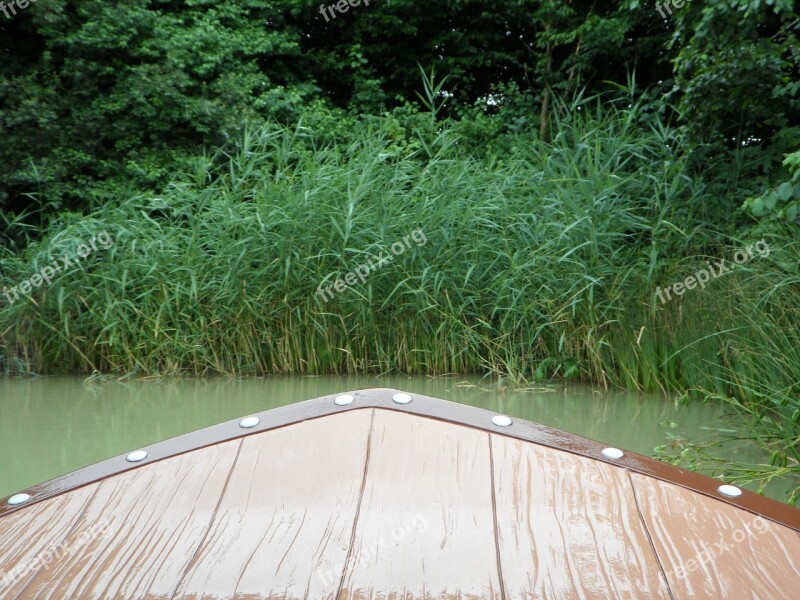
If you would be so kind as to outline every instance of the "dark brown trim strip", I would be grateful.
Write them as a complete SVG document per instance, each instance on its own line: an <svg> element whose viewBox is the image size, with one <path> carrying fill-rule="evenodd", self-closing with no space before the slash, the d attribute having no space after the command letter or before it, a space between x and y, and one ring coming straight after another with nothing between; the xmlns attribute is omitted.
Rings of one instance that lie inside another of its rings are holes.
<svg viewBox="0 0 800 600"><path fill-rule="evenodd" d="M183 582L193 566L194 566L210 532L215 524L219 509L225 497L230 480L237 465L244 441L245 440L241 439L234 458L221 491L213 512L210 517L203 535L196 547L191 559L186 565L184 570L173 589L169 600L174 600Z"/></svg>
<svg viewBox="0 0 800 600"><path fill-rule="evenodd" d="M190 451L227 441L344 411L371 408L394 410L461 425L550 447L626 468L632 471L676 484L800 531L800 510L746 490L736 498L722 496L717 489L722 482L703 475L630 452L618 459L608 459L602 453L604 444L549 427L515 418L510 426L500 427L493 424L491 418L497 414L487 410L412 393L413 401L407 404L399 404L391 400L398 390L377 388L350 392L354 399L351 404L339 406L334 403L335 394L282 407L256 414L260 421L256 427L244 429L239 426L239 420L227 422L145 447L149 456L142 462L128 463L125 455L109 459L24 490L32 498L20 505L12 506L7 503L8 498L0 499L0 518L41 501L123 472Z"/></svg>
<svg viewBox="0 0 800 600"><path fill-rule="evenodd" d="M627 472L627 480L630 486L634 500L637 513L640 519L640 522L645 533L653 555L659 567L660 572L667 587L667 590L671 599L675 600L675 597L672 591L670 583L660 557L653 541L651 533L643 516L641 510L633 481L630 475L630 469Z"/></svg>
<svg viewBox="0 0 800 600"><path fill-rule="evenodd" d="M366 450L362 480L360 488L359 497L354 517L350 540L336 594L335 599L342 598L342 594L347 576L350 574L350 565L354 549L360 513L362 507L368 476L370 461L372 441L374 438L374 424L375 410L373 409L370 416L370 426L366 446Z"/></svg>
<svg viewBox="0 0 800 600"><path fill-rule="evenodd" d="M496 563L500 588L501 600L506 600L505 586L504 581L502 567L500 547L496 495L495 471L493 455L493 448L492 433L487 433L487 439L489 450L490 483L491 489L491 498L493 521L493 528L496 556Z"/></svg>

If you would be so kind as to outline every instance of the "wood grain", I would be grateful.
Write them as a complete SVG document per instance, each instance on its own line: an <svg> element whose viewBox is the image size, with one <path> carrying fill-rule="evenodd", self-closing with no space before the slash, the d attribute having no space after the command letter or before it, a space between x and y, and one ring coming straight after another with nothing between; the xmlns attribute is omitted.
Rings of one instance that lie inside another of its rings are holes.
<svg viewBox="0 0 800 600"><path fill-rule="evenodd" d="M492 414L468 410L464 425L441 420L455 409L441 401L416 397L411 405L369 406L322 415L329 405L292 410L307 421L283 423L268 417L244 439L238 421L229 423L216 434L228 441L192 451L192 444L209 438L199 433L174 440L147 456L150 463L119 473L124 456L101 463L111 476L96 482L94 474L66 477L62 482L84 482L63 494L0 513L0 570L45 559L20 577L0 578L0 598L148 598L384 600L663 598L800 598L800 536L796 530L748 511L761 504L745 494L738 506L659 479L656 468L637 474L638 460L627 455L612 465L597 459L599 445L585 440L573 444L571 453L554 447L570 436L518 421L504 430L481 430ZM703 479L701 489L713 495L717 482ZM789 523L795 518L783 509L770 514Z"/></svg>
<svg viewBox="0 0 800 600"><path fill-rule="evenodd" d="M610 598L669 598L669 591L638 514L634 494L625 469L557 450L492 434L492 441L500 555L507 598L554 599L573 598L606 600Z"/></svg>
<svg viewBox="0 0 800 600"><path fill-rule="evenodd" d="M633 473L631 477L645 521L676 598L719 599L751 599L755 598L783 600L800 597L800 538L793 530L716 499L697 494L681 486Z"/></svg>
<svg viewBox="0 0 800 600"><path fill-rule="evenodd" d="M35 576L42 569L49 570L54 562L69 549L64 546L64 541L80 519L89 501L95 493L94 489L83 488L72 493L54 498L29 507L26 511L14 513L0 521L0 598L15 598Z"/></svg>
<svg viewBox="0 0 800 600"><path fill-rule="evenodd" d="M77 549L54 562L48 570L39 572L21 594L21 598L75 598L86 599L170 597L177 582L206 533L232 467L241 441L233 441L188 453L112 477L84 489L97 488L80 521L63 543L69 549Z"/></svg>
<svg viewBox="0 0 800 600"><path fill-rule="evenodd" d="M488 434L477 430L385 410L376 410L366 483L340 599L500 599L501 593L494 533Z"/></svg>
<svg viewBox="0 0 800 600"><path fill-rule="evenodd" d="M178 589L179 598L334 598L340 577L333 571L336 563L343 563L349 546L364 473L372 413L370 409L344 413L302 423L246 438L228 487L208 536Z"/></svg>

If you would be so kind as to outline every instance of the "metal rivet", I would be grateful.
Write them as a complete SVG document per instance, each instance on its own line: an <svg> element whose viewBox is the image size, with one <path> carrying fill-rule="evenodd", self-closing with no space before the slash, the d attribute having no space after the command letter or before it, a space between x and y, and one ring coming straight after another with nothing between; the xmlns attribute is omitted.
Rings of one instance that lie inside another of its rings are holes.
<svg viewBox="0 0 800 600"><path fill-rule="evenodd" d="M610 459L617 459L621 458L624 454L622 450L612 447L604 448L602 451L603 456Z"/></svg>
<svg viewBox="0 0 800 600"><path fill-rule="evenodd" d="M511 418L505 415L497 415L492 418L493 424L500 427L504 427L511 426L512 422Z"/></svg>
<svg viewBox="0 0 800 600"><path fill-rule="evenodd" d="M32 497L28 494L24 493L20 493L13 496L8 500L8 505L18 505L27 501Z"/></svg>
<svg viewBox="0 0 800 600"><path fill-rule="evenodd" d="M718 490L720 494L730 497L737 497L742 494L742 490L738 487L731 485L725 484L718 487Z"/></svg>
<svg viewBox="0 0 800 600"><path fill-rule="evenodd" d="M407 404L411 402L413 398L409 394L405 393L398 393L393 396L393 402L400 404Z"/></svg>
<svg viewBox="0 0 800 600"><path fill-rule="evenodd" d="M241 428L250 428L254 427L260 423L260 419L257 417L248 417L241 420L239 424Z"/></svg>
<svg viewBox="0 0 800 600"><path fill-rule="evenodd" d="M130 453L127 457L127 462L138 462L142 460L148 456L147 452L143 450L139 450Z"/></svg>
<svg viewBox="0 0 800 600"><path fill-rule="evenodd" d="M339 396L335 398L334 403L337 405L342 406L351 404L354 400L353 396L348 394L344 394Z"/></svg>

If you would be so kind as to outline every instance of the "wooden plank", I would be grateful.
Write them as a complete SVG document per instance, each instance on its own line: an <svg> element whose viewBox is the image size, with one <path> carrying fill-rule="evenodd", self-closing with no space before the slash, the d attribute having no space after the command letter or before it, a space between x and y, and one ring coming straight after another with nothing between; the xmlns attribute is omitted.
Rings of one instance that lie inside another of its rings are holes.
<svg viewBox="0 0 800 600"><path fill-rule="evenodd" d="M645 521L676 598L738 599L769 598L784 599L800 597L800 567L796 558L800 555L800 538L795 531L724 502L697 493L677 485L634 473L631 477Z"/></svg>
<svg viewBox="0 0 800 600"><path fill-rule="evenodd" d="M41 569L49 570L53 562L71 549L63 543L76 525L94 493L95 489L83 488L69 494L50 499L29 507L26 511L14 513L0 520L0 598L15 598Z"/></svg>
<svg viewBox="0 0 800 600"><path fill-rule="evenodd" d="M112 477L92 486L97 488L79 524L65 540L66 547L80 549L61 558L46 571L40 571L23 592L23 598L124 598L169 597L206 533L242 442L237 440L191 452ZM102 534L85 539L87 531L97 530L99 524L105 524Z"/></svg>
<svg viewBox="0 0 800 600"><path fill-rule="evenodd" d="M0 573L0 598L294 598L357 599L669 598L665 568L675 598L790 598L800 587L800 567L791 559L800 555L800 538L795 530L747 511L765 505L773 517L793 524L797 517L750 494L725 502L656 478L661 475L694 486L693 480L670 465L656 468L629 454L612 464L591 458L600 455L598 444L517 420L503 431L492 427L489 413L463 407L465 425L449 422L450 404L416 396L409 406L355 391L355 399L369 408L336 407L331 400L289 414L317 418L333 407L342 412L298 423L284 423L271 413L243 440L237 420L215 429L214 435L230 441L193 451L191 445L215 441L201 432L148 448L148 459L171 457L135 468L119 456L82 475L67 476L46 493L67 492L53 498L35 496L27 506L0 509L0 570L41 558L48 562L5 584ZM697 487L713 495L718 483L705 477ZM117 473L100 482L91 478L107 473ZM550 447L563 442L572 452Z"/></svg>
<svg viewBox="0 0 800 600"><path fill-rule="evenodd" d="M345 567L346 572L339 600L369 598L403 599L442 598L453 599L502 598L494 532L488 433L402 413L376 410L364 496L359 511L353 545Z"/></svg>
<svg viewBox="0 0 800 600"><path fill-rule="evenodd" d="M499 547L506 598L545 599L573 598L606 600L610 598L669 598L669 591L639 516L633 491L626 469L554 449L493 434L491 438L494 470Z"/></svg>
<svg viewBox="0 0 800 600"><path fill-rule="evenodd" d="M495 413L478 408L412 393L413 402L401 405L394 402L393 397L400 390L384 389L351 391L352 403L344 406L336 405L333 400L338 394L285 406L252 415L260 418L260 423L252 429L242 430L237 419L148 446L148 461L156 461L200 448L331 414L370 407L400 411L495 433L500 431L490 422ZM613 461L614 465L693 489L715 497L800 531L800 510L747 490L735 499L717 496L718 481L701 474L630 452L625 452L624 456ZM127 463L123 454L44 483L16 492L25 492L31 495L31 500L23 505L10 506L0 497L0 519L17 511L23 511L34 504L62 493L91 484L103 479L140 466ZM514 419L512 424L501 431L503 435L566 451L593 459L600 458L604 445L569 433L520 419Z"/></svg>
<svg viewBox="0 0 800 600"><path fill-rule="evenodd" d="M333 598L340 579L330 574L334 564L344 561L350 542L364 474L372 413L370 409L339 414L286 427L246 438L226 493L208 536L178 589L179 598Z"/></svg>

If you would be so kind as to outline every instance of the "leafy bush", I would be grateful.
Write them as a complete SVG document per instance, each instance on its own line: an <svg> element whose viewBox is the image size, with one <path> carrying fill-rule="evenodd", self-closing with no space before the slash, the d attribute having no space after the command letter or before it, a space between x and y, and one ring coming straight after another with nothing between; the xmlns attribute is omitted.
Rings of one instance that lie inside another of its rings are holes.
<svg viewBox="0 0 800 600"><path fill-rule="evenodd" d="M754 217L768 223L777 221L800 224L800 150L787 155L783 163L789 174L789 179L779 184L773 189L767 191L759 196L748 198L743 205L744 210Z"/></svg>

